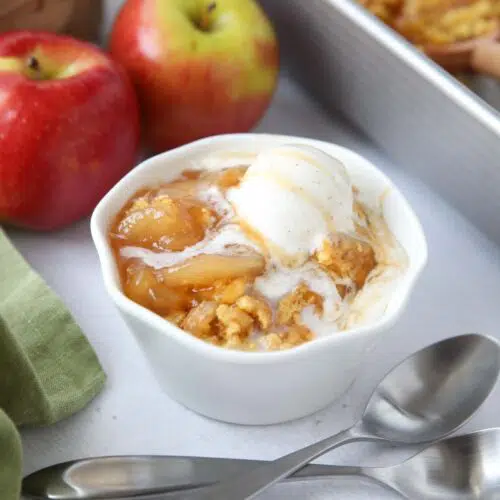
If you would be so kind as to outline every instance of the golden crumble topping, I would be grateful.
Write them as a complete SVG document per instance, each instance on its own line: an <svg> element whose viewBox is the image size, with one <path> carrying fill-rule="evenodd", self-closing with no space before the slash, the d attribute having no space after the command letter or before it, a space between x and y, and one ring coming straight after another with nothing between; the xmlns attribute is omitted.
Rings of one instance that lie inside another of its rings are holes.
<svg viewBox="0 0 500 500"><path fill-rule="evenodd" d="M496 0L360 0L360 3L387 24L395 29L417 46L450 44L493 34L500 26L500 2Z"/></svg>
<svg viewBox="0 0 500 500"><path fill-rule="evenodd" d="M270 327L272 323L272 311L270 306L264 300L260 300L250 296L246 295L239 298L236 303L237 307L248 314L255 319L262 331L267 331Z"/></svg>
<svg viewBox="0 0 500 500"><path fill-rule="evenodd" d="M201 339L226 347L247 350L256 348L255 341L251 336L253 331L257 330L264 334L263 340L265 347L273 350L290 348L312 339L314 334L305 326L300 323L300 313L306 307L312 305L316 308L321 309L322 298L310 291L305 285L300 285L281 300L278 307L277 319L274 323L271 307L264 299L246 295L239 297L233 304L219 303L215 301L203 301L191 309L187 314L181 311L176 311L164 317Z"/></svg>
<svg viewBox="0 0 500 500"><path fill-rule="evenodd" d="M283 350L298 346L313 339L314 336L308 328L302 325L293 325L287 327L282 331L278 333L271 333L264 336L264 342L268 350Z"/></svg>
<svg viewBox="0 0 500 500"><path fill-rule="evenodd" d="M286 295L279 301L277 311L277 323L280 325L287 325L300 324L300 316L302 311L309 306L313 306L316 312L321 313L323 304L323 298L319 295L311 291L308 286L303 283L299 285L291 292Z"/></svg>
<svg viewBox="0 0 500 500"><path fill-rule="evenodd" d="M370 272L374 269L376 262L374 250L370 244L355 238L344 236L340 236L334 241L326 240L320 250L316 252L315 257L318 262L337 278L346 278L354 283L357 289L362 288ZM339 293L345 295L345 288L341 286Z"/></svg>
<svg viewBox="0 0 500 500"><path fill-rule="evenodd" d="M371 11L375 15L387 24L392 25L396 17L400 14L403 4L404 0L360 0L360 3Z"/></svg>
<svg viewBox="0 0 500 500"><path fill-rule="evenodd" d="M191 308L187 314L182 311L175 311L164 317L185 330L200 338L219 345L243 349L253 348L253 341L248 338L254 329L265 331L272 325L272 315L271 308L264 300L246 295L235 299L235 303L231 304L215 301L203 301Z"/></svg>
<svg viewBox="0 0 500 500"><path fill-rule="evenodd" d="M230 306L226 304L222 304L217 307L216 316L220 323L221 331L223 338L230 338L236 335L242 338L248 335L253 325L253 318L242 310L236 305L234 304Z"/></svg>
<svg viewBox="0 0 500 500"><path fill-rule="evenodd" d="M212 324L216 318L217 304L216 302L202 302L191 309L187 314L185 318L181 323L181 327L185 330L200 338L209 337L213 334Z"/></svg>

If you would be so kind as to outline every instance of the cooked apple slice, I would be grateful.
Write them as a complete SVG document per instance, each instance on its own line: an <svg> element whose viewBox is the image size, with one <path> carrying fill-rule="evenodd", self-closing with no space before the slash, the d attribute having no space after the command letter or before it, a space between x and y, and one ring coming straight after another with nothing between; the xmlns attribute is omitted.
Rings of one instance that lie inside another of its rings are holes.
<svg viewBox="0 0 500 500"><path fill-rule="evenodd" d="M163 279L165 284L172 287L181 287L186 286L195 287L204 287L212 285L216 280L228 280L240 277L254 278L259 275L264 271L265 261L263 257L257 254L243 255L231 255L203 254L194 257L175 267L162 270Z"/></svg>
<svg viewBox="0 0 500 500"><path fill-rule="evenodd" d="M175 251L179 251L198 242L204 237L205 225L210 223L211 217L209 209L198 205L194 206L181 200L175 200L166 195L159 195L151 199L146 196L136 199L118 225L116 233L119 238L131 244L150 247L154 246Z"/></svg>
<svg viewBox="0 0 500 500"><path fill-rule="evenodd" d="M191 299L190 295L180 290L175 290L171 288L158 278L156 272L152 269L136 263L131 263L126 270L126 277L123 288L126 295L135 302L159 314L169 314L170 312L183 309L189 305Z"/></svg>
<svg viewBox="0 0 500 500"><path fill-rule="evenodd" d="M186 198L196 198L196 194L200 189L201 185L202 185L198 179L189 179L185 180L180 180L172 182L166 186L162 186L159 190L159 194L161 195L165 194L173 198L179 199Z"/></svg>

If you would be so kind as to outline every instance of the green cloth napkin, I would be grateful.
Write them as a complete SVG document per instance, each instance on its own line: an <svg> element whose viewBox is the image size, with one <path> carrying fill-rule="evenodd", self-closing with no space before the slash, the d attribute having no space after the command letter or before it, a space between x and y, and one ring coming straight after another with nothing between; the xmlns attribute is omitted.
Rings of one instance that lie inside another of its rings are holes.
<svg viewBox="0 0 500 500"><path fill-rule="evenodd" d="M21 477L21 444L15 425L49 425L74 413L86 405L101 389L105 380L105 375L94 351L67 309L61 301L42 279L26 262L9 241L0 227L0 499L5 500L18 500Z"/></svg>

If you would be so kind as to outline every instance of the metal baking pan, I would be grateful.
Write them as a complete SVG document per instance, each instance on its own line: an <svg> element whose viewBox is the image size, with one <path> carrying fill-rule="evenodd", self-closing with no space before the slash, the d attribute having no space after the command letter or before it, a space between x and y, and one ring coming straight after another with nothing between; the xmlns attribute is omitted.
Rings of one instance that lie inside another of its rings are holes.
<svg viewBox="0 0 500 500"><path fill-rule="evenodd" d="M500 113L442 69L359 5L347 0L260 0L275 25L280 39L285 70L330 112L343 114L377 144L394 163L419 177L459 210L492 239L500 244Z"/></svg>

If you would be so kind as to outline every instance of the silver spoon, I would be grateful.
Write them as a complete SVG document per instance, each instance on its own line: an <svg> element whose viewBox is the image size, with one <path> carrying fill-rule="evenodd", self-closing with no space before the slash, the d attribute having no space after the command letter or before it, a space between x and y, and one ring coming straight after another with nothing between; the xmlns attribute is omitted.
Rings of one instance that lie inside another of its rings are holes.
<svg viewBox="0 0 500 500"><path fill-rule="evenodd" d="M172 456L109 456L70 461L42 469L27 476L23 482L22 493L30 498L45 499L72 500L119 499L145 497L149 499L151 495L163 495L169 493L174 493L210 485L229 476L251 470L257 466L264 465L266 461L206 457ZM336 466L314 464L305 466L287 479L293 481L324 479L335 473Z"/></svg>
<svg viewBox="0 0 500 500"><path fill-rule="evenodd" d="M500 370L500 350L495 340L476 334L470 334L451 338L432 345L412 355L386 375L371 397L362 420L348 430L273 462L248 462L239 470L236 460L230 470L227 463L214 463L215 468L224 467L218 473L212 468L207 470L206 459L195 459L168 457L122 457L90 459L52 466L28 476L23 483L23 493L39 498L51 498L60 500L102 498L122 498L167 491L194 483L204 484L240 473L252 476L258 471L257 478L263 488L290 474L323 453L348 442L363 440L393 441L412 444L437 440L451 433L467 421L482 404L493 388ZM249 498L247 490L237 490L207 498L230 499ZM331 468L318 470L316 465L315 469L302 469L300 476L333 473ZM265 483L261 480L260 471L265 472Z"/></svg>
<svg viewBox="0 0 500 500"><path fill-rule="evenodd" d="M500 427L476 432L446 439L432 445L400 464L384 468L317 465L308 465L287 479L297 481L338 476L362 476L373 480L396 491L406 498L429 500L471 500L500 498ZM103 457L61 464L59 472L64 468L67 475L67 484L38 493L36 498L65 500L74 499L87 500L99 498L129 498L133 491L133 497L177 493L166 498L185 498L188 489L200 488L218 480L226 475L250 470L255 466L269 464L264 461L259 461L190 457ZM35 473L27 478L23 493L29 494L38 489L35 482L41 478L40 473ZM94 492L90 492L88 483L82 490L82 477L95 484ZM115 476L111 489L104 489L103 482L109 481ZM127 488L127 482L134 485L134 490ZM45 470L48 474L53 467ZM145 476L138 474L141 469Z"/></svg>
<svg viewBox="0 0 500 500"><path fill-rule="evenodd" d="M490 338L475 334L469 334L450 338L432 345L410 356L386 375L372 394L362 417L354 426L335 435L240 475L233 476L212 486L194 493L187 498L209 500L240 500L253 498L259 493L328 451L350 442L365 440L370 441L386 441L411 444L436 441L448 435L464 424L483 403L493 388L499 373L499 352L498 343Z"/></svg>
<svg viewBox="0 0 500 500"><path fill-rule="evenodd" d="M394 466L382 468L358 467L338 467L335 474L365 476L393 489L406 498L418 500L500 500L500 428L488 429L446 439L432 445L400 464Z"/></svg>

